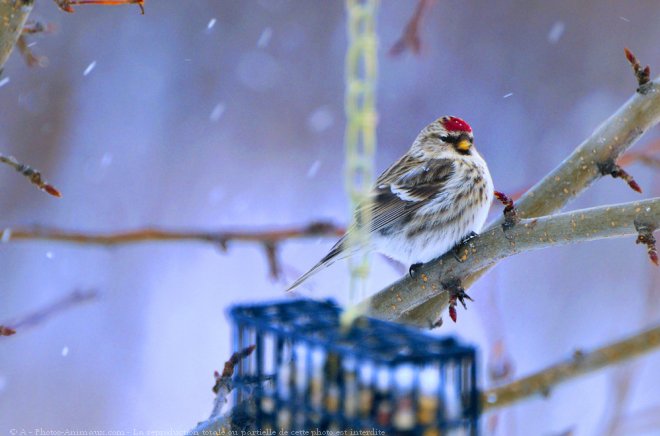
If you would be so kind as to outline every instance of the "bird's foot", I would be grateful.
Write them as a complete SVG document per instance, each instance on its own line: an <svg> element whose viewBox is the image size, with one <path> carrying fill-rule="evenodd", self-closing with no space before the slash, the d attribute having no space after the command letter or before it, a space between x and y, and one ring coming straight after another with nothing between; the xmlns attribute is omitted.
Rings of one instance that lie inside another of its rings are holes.
<svg viewBox="0 0 660 436"><path fill-rule="evenodd" d="M457 261L461 263L467 259L468 251L466 245L473 239L479 235L476 232L472 231L457 244L451 250L454 257ZM465 252L461 255L461 249L465 247Z"/></svg>
<svg viewBox="0 0 660 436"><path fill-rule="evenodd" d="M455 322L457 321L457 313L456 309L457 303L459 301L466 311L467 309L467 305L465 300L475 301L467 294L462 286L460 279L455 279L444 283L442 285L449 293L449 315L451 319Z"/></svg>
<svg viewBox="0 0 660 436"><path fill-rule="evenodd" d="M414 276L423 264L424 263L415 263L409 266L409 274L410 278L413 278Z"/></svg>

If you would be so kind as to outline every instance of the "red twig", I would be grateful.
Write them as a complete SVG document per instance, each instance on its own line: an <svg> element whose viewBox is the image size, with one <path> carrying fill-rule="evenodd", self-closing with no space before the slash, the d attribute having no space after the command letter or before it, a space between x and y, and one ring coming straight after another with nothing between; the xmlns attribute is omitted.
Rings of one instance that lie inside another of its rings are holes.
<svg viewBox="0 0 660 436"><path fill-rule="evenodd" d="M505 218L502 226L504 230L507 230L514 226L519 220L519 217L517 216L513 201L510 197L503 193L495 190L494 194L496 199L502 203L505 206L503 212Z"/></svg>
<svg viewBox="0 0 660 436"><path fill-rule="evenodd" d="M647 144L646 146L636 151L630 151L626 153L620 158L618 159L617 164L622 167L625 167L637 162L654 167L659 167L658 162L660 162L660 157L653 156L660 153L660 139Z"/></svg>
<svg viewBox="0 0 660 436"><path fill-rule="evenodd" d="M656 244L656 240L653 234L654 228L645 224L636 222L635 227L638 232L638 236L636 240L636 244L642 244L646 245L647 249L648 256L651 262L657 266L660 266Z"/></svg>
<svg viewBox="0 0 660 436"><path fill-rule="evenodd" d="M641 65L634 54L627 48L624 48L624 52L626 57L628 61L631 65L638 83L639 89L638 87L637 92L641 92L642 86L650 82L650 66L648 65L644 68L641 67Z"/></svg>
<svg viewBox="0 0 660 436"><path fill-rule="evenodd" d="M606 162L598 165L600 172L604 175L610 175L614 178L620 178L628 184L630 188L639 193L642 192L641 188L631 175L624 170L620 165L616 164L612 159Z"/></svg>
<svg viewBox="0 0 660 436"><path fill-rule="evenodd" d="M14 157L0 154L0 162L4 163L14 168L18 172L30 180L30 182L40 189L53 196L58 197L62 196L58 189L43 180L41 173L33 168L27 165L19 163Z"/></svg>
<svg viewBox="0 0 660 436"><path fill-rule="evenodd" d="M121 5L136 4L140 7L141 13L143 16L145 12L144 7L144 0L55 0L55 3L63 10L70 13L74 12L73 6L84 5Z"/></svg>
<svg viewBox="0 0 660 436"><path fill-rule="evenodd" d="M465 291L462 285L460 280L452 280L441 285L449 291L450 296L448 309L450 317L455 324L457 321L457 314L456 307L458 302L460 302L464 309L467 310L467 305L465 300L474 301Z"/></svg>
<svg viewBox="0 0 660 436"><path fill-rule="evenodd" d="M15 333L16 330L33 327L42 323L53 316L59 313L74 307L82 303L95 299L98 295L96 291L75 291L70 294L34 312L15 320L1 324L4 331L9 331Z"/></svg>
<svg viewBox="0 0 660 436"><path fill-rule="evenodd" d="M10 336L16 333L17 332L13 329L9 327L3 326L5 325L0 325L0 336Z"/></svg>
<svg viewBox="0 0 660 436"><path fill-rule="evenodd" d="M421 40L419 34L419 29L424 13L431 5L434 0L419 0L412 17L411 17L406 26L403 33L397 42L390 48L389 53L392 56L397 56L407 50L411 50L415 54L419 54L421 47Z"/></svg>
<svg viewBox="0 0 660 436"><path fill-rule="evenodd" d="M257 345L250 345L244 349L233 353L229 360L225 363L222 374L215 372L214 375L216 382L213 388L213 392L217 394L223 386L228 386L233 375L235 367L241 360L249 356L253 352Z"/></svg>

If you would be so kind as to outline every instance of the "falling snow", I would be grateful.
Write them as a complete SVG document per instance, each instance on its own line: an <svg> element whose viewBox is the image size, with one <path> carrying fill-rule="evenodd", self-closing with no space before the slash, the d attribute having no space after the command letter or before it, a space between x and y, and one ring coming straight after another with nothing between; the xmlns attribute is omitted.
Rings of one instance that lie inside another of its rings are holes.
<svg viewBox="0 0 660 436"><path fill-rule="evenodd" d="M215 122L216 122L220 119L223 114L225 110L225 104L221 102L216 105L213 109L209 117L210 121Z"/></svg>
<svg viewBox="0 0 660 436"><path fill-rule="evenodd" d="M96 64L96 61L92 61L83 72L83 76L86 76L91 73L91 71L95 68Z"/></svg>
<svg viewBox="0 0 660 436"><path fill-rule="evenodd" d="M226 196L226 191L224 187L222 186L215 186L209 193L208 197L209 203L215 205L215 204L219 204Z"/></svg>
<svg viewBox="0 0 660 436"><path fill-rule="evenodd" d="M330 128L334 124L335 118L332 110L327 106L321 106L313 111L309 116L307 122L308 126L310 130L318 133L322 132Z"/></svg>
<svg viewBox="0 0 660 436"><path fill-rule="evenodd" d="M562 21L558 21L553 24L548 34L547 39L551 44L555 44L559 41L563 34L565 30L565 25Z"/></svg>
<svg viewBox="0 0 660 436"><path fill-rule="evenodd" d="M215 25L217 21L216 18L212 18L208 23L207 26L207 30L212 30Z"/></svg>
<svg viewBox="0 0 660 436"><path fill-rule="evenodd" d="M61 353L62 357L66 357L69 353L69 350L68 346L66 346L62 348Z"/></svg>
<svg viewBox="0 0 660 436"><path fill-rule="evenodd" d="M101 161L101 166L104 167L110 166L113 160L113 156L111 153L107 152L103 154Z"/></svg>
<svg viewBox="0 0 660 436"><path fill-rule="evenodd" d="M508 98L514 95L512 92L507 94L506 94L502 97L504 98Z"/></svg>
<svg viewBox="0 0 660 436"><path fill-rule="evenodd" d="M259 48L263 48L267 47L269 43L272 36L272 30L270 27L266 27L268 28L263 29L262 33L261 33L257 42L257 47Z"/></svg>
<svg viewBox="0 0 660 436"><path fill-rule="evenodd" d="M626 22L630 22L630 20L625 17L621 16L619 18L624 21Z"/></svg>
<svg viewBox="0 0 660 436"><path fill-rule="evenodd" d="M240 82L247 87L255 91L264 91L273 88L280 80L282 73L282 68L274 57L264 51L254 50L245 53L241 55L236 65L236 73Z"/></svg>
<svg viewBox="0 0 660 436"><path fill-rule="evenodd" d="M321 161L319 160L315 160L310 167L307 172L307 177L309 178L313 178L318 172L321 166Z"/></svg>
<svg viewBox="0 0 660 436"><path fill-rule="evenodd" d="M5 228L2 233L0 240L2 243L6 243L10 241L12 233L12 232L10 228Z"/></svg>
<svg viewBox="0 0 660 436"><path fill-rule="evenodd" d="M10 78L8 77L4 77L6 78L0 79L0 87L2 87L10 82Z"/></svg>
<svg viewBox="0 0 660 436"><path fill-rule="evenodd" d="M52 251L48 251L47 253L46 251L46 258L51 259L55 258L54 257L54 253Z"/></svg>

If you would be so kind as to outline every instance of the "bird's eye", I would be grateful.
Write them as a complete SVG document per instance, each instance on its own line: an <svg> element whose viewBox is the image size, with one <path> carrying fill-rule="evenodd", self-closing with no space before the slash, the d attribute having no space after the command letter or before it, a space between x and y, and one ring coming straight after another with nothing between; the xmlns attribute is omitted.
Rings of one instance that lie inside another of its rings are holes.
<svg viewBox="0 0 660 436"><path fill-rule="evenodd" d="M448 143L453 144L457 142L459 138L454 136L445 135L441 135L440 137L439 135L439 139L446 143Z"/></svg>

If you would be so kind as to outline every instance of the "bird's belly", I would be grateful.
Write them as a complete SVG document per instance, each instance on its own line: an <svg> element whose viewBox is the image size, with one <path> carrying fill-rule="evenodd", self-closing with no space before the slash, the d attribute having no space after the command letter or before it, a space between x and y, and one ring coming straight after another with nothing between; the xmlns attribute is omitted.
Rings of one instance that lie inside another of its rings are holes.
<svg viewBox="0 0 660 436"><path fill-rule="evenodd" d="M461 218L442 223L434 223L431 219L416 232L409 229L402 229L389 235L376 237L374 243L376 250L392 258L405 264L425 263L439 257L454 247L472 232L478 233L483 226L488 210L488 206L472 209Z"/></svg>
<svg viewBox="0 0 660 436"><path fill-rule="evenodd" d="M420 233L412 235L402 231L384 238L380 237L375 239L376 250L400 262L411 265L415 263L426 263L442 255L451 249L471 232L476 231L476 226L470 225L466 221L463 225L441 226L437 228L430 228Z"/></svg>

